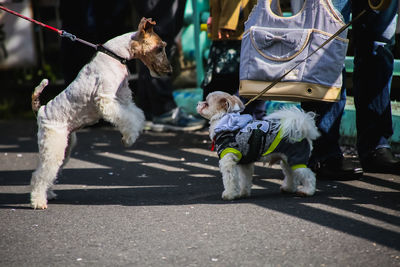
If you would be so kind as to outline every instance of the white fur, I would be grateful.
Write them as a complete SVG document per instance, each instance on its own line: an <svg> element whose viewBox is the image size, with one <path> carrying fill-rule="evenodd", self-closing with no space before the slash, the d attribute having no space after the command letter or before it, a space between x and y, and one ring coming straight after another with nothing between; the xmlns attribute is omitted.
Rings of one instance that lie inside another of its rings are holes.
<svg viewBox="0 0 400 267"><path fill-rule="evenodd" d="M311 112L305 112L301 109L300 109L295 106L290 107L285 107L268 115L265 119L279 119L281 122L282 134L282 138L287 138L291 142L305 138L308 140L312 151L312 140L314 140L320 136L320 134L315 124L315 113Z"/></svg>
<svg viewBox="0 0 400 267"><path fill-rule="evenodd" d="M47 209L47 198L51 199L57 196L50 190L59 171L67 162L72 149L76 142L75 130L79 129L86 125L94 124L101 118L111 123L121 132L123 145L130 146L135 142L143 128L145 119L143 112L132 102L132 92L128 85L128 68L117 60L103 53L97 53L90 63L84 66L74 81L62 92L46 105L40 107L37 115L38 127L39 165L32 175L31 206L36 209ZM140 51L133 51L132 46L133 38L137 39L137 35L133 33L128 33L110 40L104 46L123 58L132 59L140 56ZM171 69L164 50L156 55L160 58L164 58L166 69ZM48 82L43 81L35 90L34 96L38 96ZM165 70L158 69L154 72L165 74Z"/></svg>
<svg viewBox="0 0 400 267"><path fill-rule="evenodd" d="M238 164L238 157L232 153L228 153L219 161L219 165L223 180L224 190L221 197L225 200L230 200L250 196L252 183L252 178L254 171L254 163L246 164ZM296 107L284 108L267 116L267 119L278 119L281 121L282 137L293 143L304 138L307 139L310 146L310 152L312 149L312 140L314 140L320 135L314 122L315 114L311 112L306 113L302 110ZM280 160L284 178L281 188L281 192L295 193L302 196L311 196L315 193L316 187L316 178L314 173L308 168L300 168L293 170L287 163L286 156L280 153L273 153L261 158L262 162L270 161L271 164ZM212 140L215 136L214 129L223 115L233 111L230 107L240 106L239 99L218 91L208 95L206 101L199 102L197 108L198 113L204 117L210 120L210 136ZM223 105L224 101L228 102L228 105Z"/></svg>

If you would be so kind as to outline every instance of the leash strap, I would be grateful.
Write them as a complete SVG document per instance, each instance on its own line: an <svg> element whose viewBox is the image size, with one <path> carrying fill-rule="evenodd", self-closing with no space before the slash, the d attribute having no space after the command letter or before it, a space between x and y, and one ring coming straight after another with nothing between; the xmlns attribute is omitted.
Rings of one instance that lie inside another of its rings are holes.
<svg viewBox="0 0 400 267"><path fill-rule="evenodd" d="M361 17L363 15L366 13L366 10L363 10L354 18L348 23L340 28L340 29L329 38L321 45L304 59L295 65L285 73L281 76L275 80L269 85L259 93L248 101L246 102L245 106L249 105L252 102L257 99L265 93L279 82L288 74L297 67L304 62L310 57L332 40L335 38Z"/></svg>
<svg viewBox="0 0 400 267"><path fill-rule="evenodd" d="M29 21L36 24L54 31L58 33L59 34L61 34L61 30L58 29L33 19L25 16L21 14L7 8L1 5L0 4L0 9L14 15Z"/></svg>
<svg viewBox="0 0 400 267"><path fill-rule="evenodd" d="M83 44L91 47L98 51L108 55L108 56L112 57L117 60L121 63L126 65L127 63L127 59L121 57L116 54L102 45L100 44L94 44L79 38L74 35L63 30L61 30L43 23L33 19L25 16L12 10L0 5L0 9L16 16L38 25L56 32L62 37L64 37L68 38L72 41L77 41Z"/></svg>

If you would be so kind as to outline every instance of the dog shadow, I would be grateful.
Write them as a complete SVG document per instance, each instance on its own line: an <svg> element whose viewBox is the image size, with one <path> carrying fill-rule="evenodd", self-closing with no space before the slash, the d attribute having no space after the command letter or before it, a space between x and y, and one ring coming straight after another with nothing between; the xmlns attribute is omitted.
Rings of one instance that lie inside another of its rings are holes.
<svg viewBox="0 0 400 267"><path fill-rule="evenodd" d="M221 176L218 169L218 160L214 153L209 151L210 144L205 133L165 134L161 140L158 134L148 133L141 136L133 148L121 149L120 136L117 132L107 129L96 129L96 133L99 137L93 138L92 131L83 131L78 133L77 153L72 154L73 160L102 167L69 167L63 170L55 186L56 199L49 201L49 209L56 209L57 205L78 206L83 205L154 206L204 204L213 205L235 205L250 204L298 218L369 240L393 248L400 249L399 233L346 215L350 213L400 226L400 218L395 214L384 212L384 210L398 210L399 201L397 193L400 189L399 183L371 175L366 175L359 181L336 182L332 181L317 181L317 191L314 196L305 198L289 194L282 194L279 190L283 175L280 169L261 167L256 167L252 196L232 201L225 201L221 199L223 188ZM0 171L0 209L11 209L20 210L29 209L29 186L32 170ZM7 149L7 153L27 153L24 151L35 151L35 144L32 140L14 149ZM125 161L126 158L135 158L132 162ZM371 205L376 206L375 210L367 207ZM193 148L199 149L197 153Z"/></svg>

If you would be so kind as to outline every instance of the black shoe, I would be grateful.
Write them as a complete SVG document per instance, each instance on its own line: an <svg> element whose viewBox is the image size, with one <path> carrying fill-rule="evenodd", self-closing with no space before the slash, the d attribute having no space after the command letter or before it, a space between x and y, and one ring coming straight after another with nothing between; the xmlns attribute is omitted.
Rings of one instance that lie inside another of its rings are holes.
<svg viewBox="0 0 400 267"><path fill-rule="evenodd" d="M363 174L363 169L356 164L355 162L350 159L344 158L332 158L334 159L329 159L322 162L317 163L315 167L311 169L316 173L317 179L322 180L355 180L361 178Z"/></svg>
<svg viewBox="0 0 400 267"><path fill-rule="evenodd" d="M366 158L362 159L361 163L363 168L366 172L381 173L396 174L400 174L400 159L396 158L393 154L390 148L379 148L370 153Z"/></svg>

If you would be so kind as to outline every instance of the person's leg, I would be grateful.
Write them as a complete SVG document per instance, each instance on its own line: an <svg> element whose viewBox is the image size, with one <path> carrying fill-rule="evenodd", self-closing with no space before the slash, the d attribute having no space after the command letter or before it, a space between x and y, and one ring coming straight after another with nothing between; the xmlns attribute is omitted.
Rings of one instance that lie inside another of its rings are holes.
<svg viewBox="0 0 400 267"><path fill-rule="evenodd" d="M343 157L339 144L339 132L341 120L346 101L346 91L343 86L341 93L340 101L331 103L329 102L302 102L301 107L306 111L311 111L317 114L316 120L316 124L321 135L318 139L314 141L312 155L309 164L313 169L316 164L333 158L340 159Z"/></svg>
<svg viewBox="0 0 400 267"><path fill-rule="evenodd" d="M203 90L203 99L205 100L208 94L217 91L222 91L231 94L238 95L239 81L239 73L240 53L241 41L235 40L231 40L227 41L214 41L211 43L209 55L207 61L206 72L201 86Z"/></svg>
<svg viewBox="0 0 400 267"><path fill-rule="evenodd" d="M301 106L306 111L314 111L317 115L316 124L321 135L318 139L313 142L313 150L308 165L316 174L318 179L346 180L359 178L363 173L362 169L354 164L353 162L344 158L339 143L340 132L339 132L341 120L346 101L346 91L343 85L339 102L332 103L324 102L304 102Z"/></svg>
<svg viewBox="0 0 400 267"><path fill-rule="evenodd" d="M393 48L396 22L395 17L397 10L397 1L393 1L388 9L384 11L377 12L369 10L363 17L359 23L354 24L353 29L354 45L355 53L353 80L354 88L354 96L356 111L357 139L357 148L362 165L365 170L370 171L389 172L390 169L400 174L400 161L394 158L390 150L388 139L393 134L390 98L390 89L392 78L394 60L391 49ZM354 1L352 6L353 16L367 8L367 4L359 1Z"/></svg>
<svg viewBox="0 0 400 267"><path fill-rule="evenodd" d="M216 91L222 91L232 95L237 95L239 82L239 74L237 71L236 73L218 74L213 74L212 81L208 84L206 86L202 86L203 92L203 99L205 100L208 94L209 94Z"/></svg>
<svg viewBox="0 0 400 267"><path fill-rule="evenodd" d="M137 87L138 88L134 89L135 93L135 100L138 106L143 109L146 115L147 119L151 119L155 116L159 116L177 107L174 101L172 92L173 92L172 82L169 77L163 78L153 78L150 73L147 67L141 62L137 63L138 68L138 76Z"/></svg>
<svg viewBox="0 0 400 267"><path fill-rule="evenodd" d="M310 166L326 160L330 158L343 158L342 152L339 145L339 140L340 134L339 134L341 119L346 103L346 91L344 79L345 79L346 75L345 69L343 69L343 83L339 102L329 103L331 102L302 102L301 107L307 111L314 111L317 115L317 119L316 123L321 135L314 143L314 147L311 160L310 158ZM342 15L345 22L349 22L350 13L351 9L349 0L332 0L331 2L337 11Z"/></svg>
<svg viewBox="0 0 400 267"><path fill-rule="evenodd" d="M314 111L317 115L317 119L316 124L321 135L318 139L314 141L312 154L308 166L317 173L317 178L322 179L351 179L356 178L362 175L362 169L357 167L351 162L344 159L339 143L340 133L339 134L341 120L346 102L346 92L345 83L343 82L340 98L338 102L331 103L327 102L302 102L301 107L306 111ZM332 3L337 11L342 15L345 22L349 21L351 7L349 0L332 0ZM343 78L347 76L344 69L343 71Z"/></svg>

